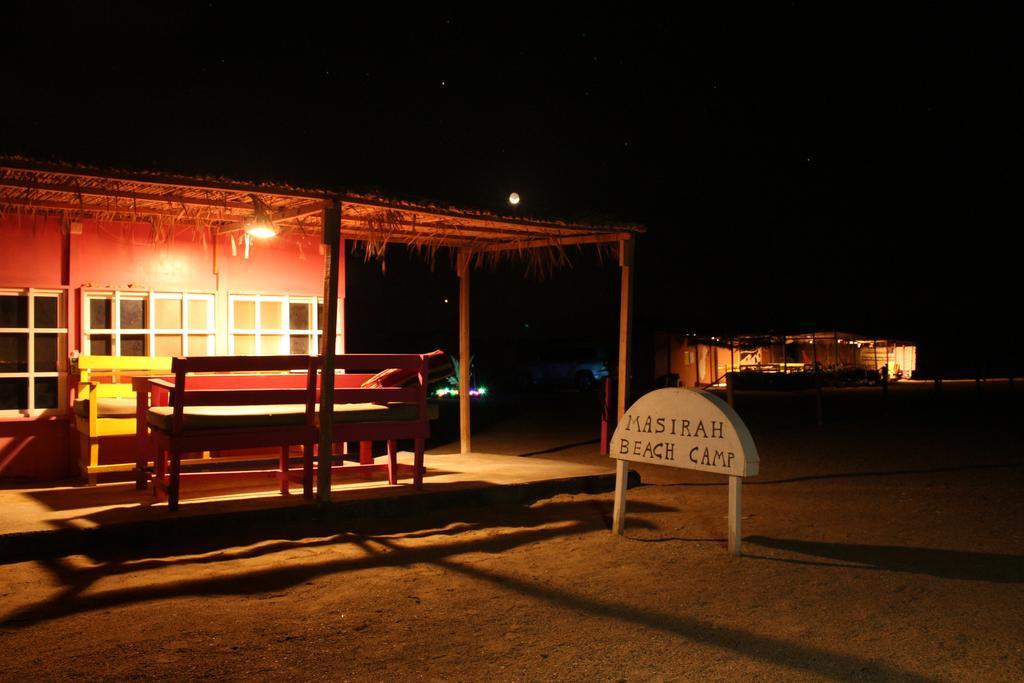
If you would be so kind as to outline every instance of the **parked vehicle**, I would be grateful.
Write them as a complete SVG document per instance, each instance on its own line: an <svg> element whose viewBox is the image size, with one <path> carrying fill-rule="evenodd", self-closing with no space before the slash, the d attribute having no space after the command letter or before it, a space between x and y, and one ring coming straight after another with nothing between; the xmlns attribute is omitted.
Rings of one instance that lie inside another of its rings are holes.
<svg viewBox="0 0 1024 683"><path fill-rule="evenodd" d="M609 375L609 367L604 353L593 349L575 347L557 348L545 348L529 357L519 368L520 384L525 387L574 388L584 391L592 390L599 381Z"/></svg>

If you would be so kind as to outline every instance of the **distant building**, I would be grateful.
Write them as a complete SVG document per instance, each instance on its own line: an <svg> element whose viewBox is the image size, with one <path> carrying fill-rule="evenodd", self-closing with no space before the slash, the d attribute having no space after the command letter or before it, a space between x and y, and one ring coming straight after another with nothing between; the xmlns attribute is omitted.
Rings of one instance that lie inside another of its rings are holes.
<svg viewBox="0 0 1024 683"><path fill-rule="evenodd" d="M723 383L727 372L776 373L812 373L816 362L823 372L839 375L859 371L866 378L876 376L884 366L888 368L888 376L893 379L911 379L916 369L916 345L911 341L873 338L851 333L831 331L817 331L790 335L738 335L734 337L702 336L658 332L655 339L655 375L659 385L700 387Z"/></svg>

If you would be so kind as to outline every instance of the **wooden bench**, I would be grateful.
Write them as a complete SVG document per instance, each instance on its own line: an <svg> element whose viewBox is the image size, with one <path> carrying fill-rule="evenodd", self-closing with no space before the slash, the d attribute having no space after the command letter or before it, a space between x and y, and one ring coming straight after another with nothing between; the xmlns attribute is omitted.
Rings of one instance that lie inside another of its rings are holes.
<svg viewBox="0 0 1024 683"><path fill-rule="evenodd" d="M144 439L147 424L151 431L151 448L140 449L136 467L143 486L149 476L147 462L152 454L154 495L167 498L170 510L177 509L182 478L236 475L240 472L182 472L183 454L206 450L219 451L243 448L272 447L280 448L278 475L281 494L288 494L290 482L301 482L306 499L311 499L314 464L314 444L319 440L319 358L303 356L272 356L268 357L228 357L176 358L172 364L173 379L150 378L140 381L137 405L138 438ZM389 484L396 484L399 473L396 439L412 439L416 447L412 472L415 486L422 487L424 443L429 434L430 414L426 403L427 357L420 355L366 355L350 354L337 356L336 366L347 374L337 375L333 415L333 442L384 440L388 442L388 463L333 466L332 470L360 471L387 470ZM393 367L416 374L414 386L368 388L360 385L372 377L367 371ZM302 446L303 466L301 474L291 472L288 454L289 446Z"/></svg>
<svg viewBox="0 0 1024 683"><path fill-rule="evenodd" d="M136 394L133 388L132 377L166 374L170 370L172 359L168 357L122 356L78 356L77 363L79 379L73 410L80 443L79 463L81 476L94 486L99 472L130 471L137 466L135 462L99 464L100 440L105 437L131 435L137 432Z"/></svg>

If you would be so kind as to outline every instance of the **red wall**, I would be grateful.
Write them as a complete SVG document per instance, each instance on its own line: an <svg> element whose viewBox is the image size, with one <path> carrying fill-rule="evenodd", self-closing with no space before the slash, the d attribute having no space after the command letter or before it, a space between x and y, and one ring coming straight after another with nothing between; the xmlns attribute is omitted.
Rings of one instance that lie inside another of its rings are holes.
<svg viewBox="0 0 1024 683"><path fill-rule="evenodd" d="M215 246L209 231L179 226L156 228L148 223L84 221L81 234L64 235L59 219L11 215L0 218L0 237L4 254L0 260L0 287L68 288L68 349L79 349L81 330L77 321L82 289L100 289L217 292L218 328L226 325L227 293L243 293L323 295L323 257L318 236L283 235L267 240L253 240L248 259L237 237L233 254L229 235L218 236ZM69 419L0 417L0 480L21 479L51 480L75 476L78 440ZM101 461L109 461L111 453L105 454L101 445ZM344 297L344 274L342 270L340 297ZM113 441L110 450L120 450Z"/></svg>
<svg viewBox="0 0 1024 683"><path fill-rule="evenodd" d="M0 247L2 251L0 258L0 287L59 287L61 283L62 250L64 241L58 220L24 215L8 215L0 219Z"/></svg>

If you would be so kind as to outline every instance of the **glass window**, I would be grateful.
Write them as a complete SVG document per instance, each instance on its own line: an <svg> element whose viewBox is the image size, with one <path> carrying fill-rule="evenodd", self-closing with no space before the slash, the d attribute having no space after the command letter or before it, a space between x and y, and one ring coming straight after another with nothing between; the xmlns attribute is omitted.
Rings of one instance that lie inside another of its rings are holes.
<svg viewBox="0 0 1024 683"><path fill-rule="evenodd" d="M154 328L165 329L182 329L182 303L180 299L176 298L156 298L154 301Z"/></svg>
<svg viewBox="0 0 1024 683"><path fill-rule="evenodd" d="M269 329L277 330L282 328L282 302L278 301L260 301L260 329L268 330Z"/></svg>
<svg viewBox="0 0 1024 683"><path fill-rule="evenodd" d="M34 336L34 370L38 372L56 372L58 369L58 334L54 333L36 333Z"/></svg>
<svg viewBox="0 0 1024 683"><path fill-rule="evenodd" d="M29 409L28 400L28 391L27 393L28 381L26 378L12 378L0 376L0 410L18 410L20 411Z"/></svg>
<svg viewBox="0 0 1024 683"><path fill-rule="evenodd" d="M204 299L190 298L188 301L188 327L191 329L204 329L212 327L209 317L210 301Z"/></svg>
<svg viewBox="0 0 1024 683"><path fill-rule="evenodd" d="M309 335L294 335L290 337L290 346L289 353L295 355L307 355L310 353L309 344Z"/></svg>
<svg viewBox="0 0 1024 683"><path fill-rule="evenodd" d="M142 329L146 328L146 301L142 299L121 299L120 304L120 329Z"/></svg>
<svg viewBox="0 0 1024 683"><path fill-rule="evenodd" d="M34 299L34 326L38 328L56 328L59 326L58 321L58 298L50 296L36 296Z"/></svg>
<svg viewBox="0 0 1024 683"><path fill-rule="evenodd" d="M108 356L114 355L113 350L112 335L90 335L89 354L94 355Z"/></svg>
<svg viewBox="0 0 1024 683"><path fill-rule="evenodd" d="M252 300L244 301L233 301L233 310L234 318L233 327L240 329L255 329L256 325L256 302Z"/></svg>
<svg viewBox="0 0 1024 683"><path fill-rule="evenodd" d="M190 356L202 356L211 355L210 342L210 335L188 335L188 345L187 354Z"/></svg>
<svg viewBox="0 0 1024 683"><path fill-rule="evenodd" d="M112 312L112 299L105 297L100 298L91 298L89 302L89 327L93 329L113 329Z"/></svg>
<svg viewBox="0 0 1024 683"><path fill-rule="evenodd" d="M212 355L215 336L213 294L178 292L87 292L85 309L89 311L88 325L84 329L83 349L85 353L93 355L152 356L181 356L186 349L189 355ZM111 320L110 313L113 309L118 312L117 320Z"/></svg>
<svg viewBox="0 0 1024 683"><path fill-rule="evenodd" d="M322 312L322 304L314 297L260 295L256 294L231 295L230 303L232 314L230 334L229 352L237 355L258 354L263 355L288 354L315 354L319 352L319 317Z"/></svg>
<svg viewBox="0 0 1024 683"><path fill-rule="evenodd" d="M168 335L158 333L155 337L155 356L162 356L177 357L182 355L182 338L180 334Z"/></svg>
<svg viewBox="0 0 1024 683"><path fill-rule="evenodd" d="M120 356L148 356L146 346L146 335L121 335Z"/></svg>
<svg viewBox="0 0 1024 683"><path fill-rule="evenodd" d="M289 328L293 330L308 330L312 329L311 303L306 302L300 303L289 303Z"/></svg>
<svg viewBox="0 0 1024 683"><path fill-rule="evenodd" d="M23 328L28 326L28 296L20 294L2 294L0 297L0 328Z"/></svg>
<svg viewBox="0 0 1024 683"><path fill-rule="evenodd" d="M29 332L19 333L0 333L0 373L27 372L28 360L28 344Z"/></svg>
<svg viewBox="0 0 1024 683"><path fill-rule="evenodd" d="M234 345L234 355L256 355L256 339L255 335L234 335L233 341Z"/></svg>
<svg viewBox="0 0 1024 683"><path fill-rule="evenodd" d="M63 406L62 387L66 381L65 368L67 329L62 326L64 318L61 292L28 289L17 291L0 291L0 367L0 414L43 414L47 411L57 411Z"/></svg>
<svg viewBox="0 0 1024 683"><path fill-rule="evenodd" d="M262 334L260 337L260 355L279 355L285 352L281 348L284 337L281 335L274 335Z"/></svg>
<svg viewBox="0 0 1024 683"><path fill-rule="evenodd" d="M36 409L57 409L59 406L59 379L56 377L44 377L34 379L34 400Z"/></svg>

